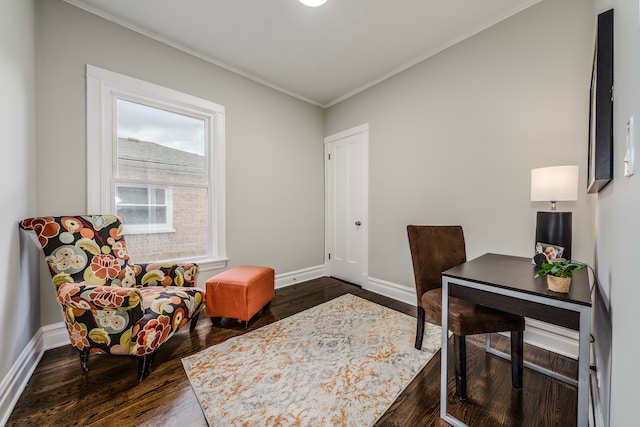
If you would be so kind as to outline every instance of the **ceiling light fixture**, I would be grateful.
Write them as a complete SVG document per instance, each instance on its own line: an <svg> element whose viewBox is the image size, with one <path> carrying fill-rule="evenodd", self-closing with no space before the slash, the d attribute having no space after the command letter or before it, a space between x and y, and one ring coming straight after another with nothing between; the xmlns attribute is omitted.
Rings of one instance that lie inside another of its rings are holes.
<svg viewBox="0 0 640 427"><path fill-rule="evenodd" d="M301 3L307 6L312 7L317 7L323 5L328 0L299 0L300 2Z"/></svg>

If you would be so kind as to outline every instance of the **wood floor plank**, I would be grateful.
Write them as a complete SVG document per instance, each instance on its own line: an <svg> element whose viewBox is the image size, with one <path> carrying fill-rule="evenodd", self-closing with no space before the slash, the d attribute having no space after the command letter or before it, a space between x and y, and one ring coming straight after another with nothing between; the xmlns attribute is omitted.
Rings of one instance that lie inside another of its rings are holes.
<svg viewBox="0 0 640 427"><path fill-rule="evenodd" d="M68 346L46 351L7 422L8 426L207 426L206 421L184 371L180 359L206 348L345 294L350 293L415 317L415 307L363 290L359 287L331 278L321 278L277 290L269 311L252 320L247 328L235 320L224 319L221 326L212 326L208 318L202 316L194 333L184 328L158 352L149 376L141 384L136 380L137 362L134 358L91 355L88 374L81 370L77 352ZM526 369L524 373L524 389L518 392L511 387L510 362L484 352L485 336L468 337L468 400L460 403L455 396L452 353L450 361L449 411L473 426L569 426L576 424L577 388ZM377 422L376 426L448 426L440 418L440 352L438 352ZM577 368L576 361L525 344L525 359L567 375L575 375ZM508 351L509 339L494 334L492 340L496 348Z"/></svg>

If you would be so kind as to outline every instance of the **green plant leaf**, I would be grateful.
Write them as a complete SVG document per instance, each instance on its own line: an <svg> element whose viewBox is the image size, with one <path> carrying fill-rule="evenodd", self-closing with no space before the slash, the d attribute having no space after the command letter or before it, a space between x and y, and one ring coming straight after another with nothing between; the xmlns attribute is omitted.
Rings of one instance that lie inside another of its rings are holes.
<svg viewBox="0 0 640 427"><path fill-rule="evenodd" d="M569 260L562 258L556 258L551 261L551 263L543 263L540 269L536 273L535 277L546 274L558 277L571 278L574 272L583 268L587 265L576 261Z"/></svg>

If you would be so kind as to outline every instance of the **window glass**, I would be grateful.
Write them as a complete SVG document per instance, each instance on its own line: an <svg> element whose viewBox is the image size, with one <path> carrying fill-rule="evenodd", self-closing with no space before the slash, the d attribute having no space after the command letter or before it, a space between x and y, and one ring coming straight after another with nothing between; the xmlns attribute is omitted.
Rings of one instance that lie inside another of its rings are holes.
<svg viewBox="0 0 640 427"><path fill-rule="evenodd" d="M167 195L171 194L170 190L163 188L141 187L117 186L115 203L117 215L126 220L127 226L139 225L160 226L172 227L169 221Z"/></svg>
<svg viewBox="0 0 640 427"><path fill-rule="evenodd" d="M206 184L208 176L206 166L205 145L209 136L206 132L206 123L204 119L166 110L166 109L118 98L116 102L117 120L117 163L116 176L120 179L138 180L143 179L150 182L166 182L169 174L171 182L190 184Z"/></svg>
<svg viewBox="0 0 640 427"><path fill-rule="evenodd" d="M150 262L161 250L162 258L206 256L208 231L207 176L205 149L208 138L205 119L117 97L116 102L117 131L115 177L115 202L116 214L122 217L130 251L135 258ZM169 204L167 198L170 194L171 199ZM193 227L194 220L198 226Z"/></svg>

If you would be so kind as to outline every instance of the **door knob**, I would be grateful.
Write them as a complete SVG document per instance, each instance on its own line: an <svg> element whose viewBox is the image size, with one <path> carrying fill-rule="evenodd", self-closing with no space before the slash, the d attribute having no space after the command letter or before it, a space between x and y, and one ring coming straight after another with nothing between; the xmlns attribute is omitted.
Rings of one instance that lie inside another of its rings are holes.
<svg viewBox="0 0 640 427"><path fill-rule="evenodd" d="M356 221L355 224L357 226L361 226L362 225L361 221Z"/></svg>

